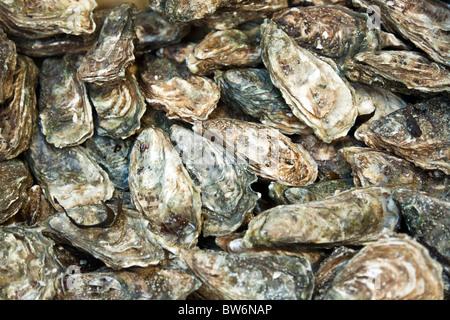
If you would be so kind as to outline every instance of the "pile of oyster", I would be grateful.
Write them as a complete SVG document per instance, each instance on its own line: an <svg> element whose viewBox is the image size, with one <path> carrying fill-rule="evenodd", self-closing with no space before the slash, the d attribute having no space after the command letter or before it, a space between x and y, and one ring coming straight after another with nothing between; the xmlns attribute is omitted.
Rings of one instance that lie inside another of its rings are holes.
<svg viewBox="0 0 450 320"><path fill-rule="evenodd" d="M189 0L150 0L144 9L128 2L105 10L93 0L0 0L0 299L316 299L447 299L450 287L450 69L450 6L439 0Z"/></svg>

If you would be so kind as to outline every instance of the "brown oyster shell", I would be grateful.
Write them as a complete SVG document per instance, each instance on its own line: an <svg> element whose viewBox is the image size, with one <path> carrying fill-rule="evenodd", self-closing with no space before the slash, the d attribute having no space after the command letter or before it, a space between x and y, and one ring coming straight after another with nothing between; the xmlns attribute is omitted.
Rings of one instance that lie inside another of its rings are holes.
<svg viewBox="0 0 450 320"><path fill-rule="evenodd" d="M0 104L3 104L6 100L12 96L13 92L13 77L16 66L17 56L16 50L16 46L14 42L8 39L6 35L0 27L0 61L2 61L2 67L0 70Z"/></svg>

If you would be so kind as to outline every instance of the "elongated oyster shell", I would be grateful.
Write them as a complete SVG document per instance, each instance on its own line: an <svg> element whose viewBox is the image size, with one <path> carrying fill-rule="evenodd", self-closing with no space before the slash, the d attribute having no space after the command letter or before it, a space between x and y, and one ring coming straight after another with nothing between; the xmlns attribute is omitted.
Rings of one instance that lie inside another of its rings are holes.
<svg viewBox="0 0 450 320"><path fill-rule="evenodd" d="M94 9L97 5L94 0L67 0L63 1L45 0L38 1L18 0L0 0L0 26L8 33L19 37L34 38L42 38L62 33L77 35L89 34L95 31L95 24L92 15Z"/></svg>
<svg viewBox="0 0 450 320"><path fill-rule="evenodd" d="M248 171L246 162L237 161L231 156L226 154L226 150L208 139L195 134L191 130L175 125L171 127L171 138L186 168L191 174L196 184L201 191L201 201L204 208L203 213L203 236L230 234L237 229L243 223L255 206L261 194L254 192L251 188L251 184L257 180L256 175Z"/></svg>
<svg viewBox="0 0 450 320"><path fill-rule="evenodd" d="M2 66L0 69L0 104L3 104L8 98L12 96L13 92L13 76L16 66L17 56L15 43L7 38L6 34L0 28L0 61L2 61Z"/></svg>
<svg viewBox="0 0 450 320"><path fill-rule="evenodd" d="M267 20L261 27L263 31L261 43L262 51L262 59L269 72L273 83L281 92L286 102L291 108L295 116L312 128L319 138L328 143L340 137L345 136L353 125L357 115L357 110L351 89L339 76L331 65L319 59L308 50L299 46L283 31L273 22Z"/></svg>
<svg viewBox="0 0 450 320"><path fill-rule="evenodd" d="M109 15L105 20L99 35L92 47L86 54L81 65L78 67L78 74L83 81L100 85L109 85L113 82L119 81L125 77L125 72L133 63L135 59L134 52L134 40L136 36L134 29L135 4L122 4L111 10Z"/></svg>
<svg viewBox="0 0 450 320"><path fill-rule="evenodd" d="M64 58L48 58L43 61L39 76L41 89L38 103L39 109L40 127L48 142L59 148L78 145L82 143L94 134L94 127L92 111L92 107L89 100L84 83L79 79L74 62L75 57L65 55Z"/></svg>
<svg viewBox="0 0 450 320"><path fill-rule="evenodd" d="M450 174L450 141L449 136L450 132L448 124L449 120L450 109L449 99L444 97L438 97L400 109L380 119L373 121L363 135L359 136L367 145L374 148L381 148L392 152L399 156L412 162L419 167L432 170L437 169L442 170L445 174Z"/></svg>
<svg viewBox="0 0 450 320"><path fill-rule="evenodd" d="M12 159L4 162L0 162L0 224L3 223L16 214L26 203L28 199L27 190L33 185L33 179L24 162L18 159Z"/></svg>
<svg viewBox="0 0 450 320"><path fill-rule="evenodd" d="M388 30L399 34L412 42L418 47L428 54L434 61L450 66L450 54L448 49L448 45L450 41L449 30L450 32L450 17L449 12L450 8L449 4L439 0L419 1L397 0L352 0L355 5L364 7L373 6L378 6L383 24Z"/></svg>
<svg viewBox="0 0 450 320"><path fill-rule="evenodd" d="M47 143L43 135L37 130L33 136L30 148L27 153L28 163L40 186L44 189L49 200L56 209L61 210L60 206L66 209L81 205L99 203L103 200L107 200L112 197L114 189L113 185L107 174L87 153L84 149L79 146L59 149Z"/></svg>
<svg viewBox="0 0 450 320"><path fill-rule="evenodd" d="M309 263L306 258L299 256L264 253L252 253L232 254L219 251L197 249L183 250L182 258L188 267L216 299L235 300L306 300L311 299L314 285L314 277Z"/></svg>
<svg viewBox="0 0 450 320"><path fill-rule="evenodd" d="M450 93L450 71L442 65L431 61L427 57L420 53L409 51L387 51L367 52L359 53L352 59L346 60L343 70L348 79L352 81L373 85L385 88L392 91L410 95L415 94Z"/></svg>
<svg viewBox="0 0 450 320"><path fill-rule="evenodd" d="M241 110L247 114L260 120L260 122L266 125L277 129L284 134L305 134L312 133L312 130L293 115L291 110L282 97L278 89L271 83L269 72L265 69L246 68L244 69L235 68L224 72L217 71L215 74L215 80L221 88L221 99L228 105Z"/></svg>
<svg viewBox="0 0 450 320"><path fill-rule="evenodd" d="M334 280L330 289L324 297L325 300L441 300L443 296L442 267L434 260L430 256L427 249L411 238L404 234L400 234L390 237L383 237L377 241L366 246L357 253L344 267Z"/></svg>
<svg viewBox="0 0 450 320"><path fill-rule="evenodd" d="M21 226L0 227L0 254L1 258L0 271L0 298L11 300L52 300L57 292L57 281L62 271L62 266L57 259L53 248L54 242L42 235L42 228L29 228Z"/></svg>
<svg viewBox="0 0 450 320"><path fill-rule="evenodd" d="M140 75L140 83L142 91L148 104L156 109L164 111L169 119L179 119L191 123L197 120L206 120L211 112L215 109L220 98L220 89L210 78L195 75L190 73L184 65L178 64L174 61L169 59L146 56L144 68Z"/></svg>
<svg viewBox="0 0 450 320"><path fill-rule="evenodd" d="M275 129L270 128L260 124L232 119L214 119L195 123L194 130L197 133L207 137L226 148L228 152L234 153L243 161L247 161L250 169L259 176L269 180L292 186L298 186L313 183L317 177L317 165L307 150L300 146L292 143L290 139Z"/></svg>
<svg viewBox="0 0 450 320"><path fill-rule="evenodd" d="M281 205L265 211L252 219L244 237L244 244L250 247L254 244L262 244L268 246L280 244L303 244L319 246L336 246L342 244L360 244L375 240L382 234L393 232L397 227L399 216L398 210L388 189L377 187L356 188L322 200L301 204Z"/></svg>
<svg viewBox="0 0 450 320"><path fill-rule="evenodd" d="M38 81L38 69L32 59L18 54L17 65L14 75L14 79L13 98L0 108L0 161L2 161L14 158L28 148L33 131L36 125L37 112L36 107L36 98L35 91Z"/></svg>
<svg viewBox="0 0 450 320"><path fill-rule="evenodd" d="M200 193L185 168L177 152L173 146L167 134L160 129L149 127L140 133L132 149L130 159L129 180L131 195L135 206L150 222L149 226L159 243L168 250L178 254L181 248L187 248L195 245L201 229L201 202Z"/></svg>

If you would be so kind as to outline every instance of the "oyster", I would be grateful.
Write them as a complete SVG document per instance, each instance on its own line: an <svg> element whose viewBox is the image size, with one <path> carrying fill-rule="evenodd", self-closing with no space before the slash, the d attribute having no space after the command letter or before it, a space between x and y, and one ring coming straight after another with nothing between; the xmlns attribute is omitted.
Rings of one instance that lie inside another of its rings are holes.
<svg viewBox="0 0 450 320"><path fill-rule="evenodd" d="M346 60L343 71L349 80L382 87L392 91L409 95L415 95L439 93L450 93L450 71L442 65L431 61L425 56L420 53L409 51L388 51L367 52L359 53L352 59Z"/></svg>
<svg viewBox="0 0 450 320"><path fill-rule="evenodd" d="M220 89L210 78L195 75L190 73L184 65L176 63L175 61L163 58L152 57L148 55L144 61L144 69L140 75L140 83L142 91L148 104L156 109L164 111L169 119L177 119L192 123L196 120L206 120L217 104L220 98Z"/></svg>
<svg viewBox="0 0 450 320"><path fill-rule="evenodd" d="M308 260L301 256L264 253L250 253L232 254L220 251L202 250L196 248L182 251L181 257L188 267L202 283L212 298L224 300L307 300L311 299L314 286L314 277Z"/></svg>
<svg viewBox="0 0 450 320"><path fill-rule="evenodd" d="M84 81L98 85L109 85L124 78L126 70L132 65L135 59L134 52L134 40L136 36L134 29L135 4L121 4L113 9L105 20L99 35L92 47L85 55L82 63L78 69L79 76Z"/></svg>
<svg viewBox="0 0 450 320"><path fill-rule="evenodd" d="M161 58L171 59L174 60L179 63L183 63L188 56L194 49L196 45L194 42L185 42L187 43L182 43L171 45L170 45L160 48L156 51L156 55Z"/></svg>
<svg viewBox="0 0 450 320"><path fill-rule="evenodd" d="M49 300L53 299L57 292L57 288L58 278L62 272L62 266L57 259L53 248L54 242L42 235L42 228L32 228L20 226L9 226L7 227L0 227L0 255L1 259L0 268L0 298L11 300Z"/></svg>
<svg viewBox="0 0 450 320"><path fill-rule="evenodd" d="M266 19L262 27L262 38L261 42L262 52L262 59L270 74L273 84L280 89L283 97L296 117L312 128L319 138L328 143L340 137L345 136L353 125L357 115L357 109L351 89L337 73L332 66L318 58L308 50L299 46L282 30L273 22Z"/></svg>
<svg viewBox="0 0 450 320"><path fill-rule="evenodd" d="M168 135L160 129L149 127L140 133L132 149L130 159L129 178L130 190L134 205L149 221L149 227L160 244L168 250L178 254L181 248L187 248L195 245L201 229L201 203L200 192L190 177L183 164Z"/></svg>
<svg viewBox="0 0 450 320"><path fill-rule="evenodd" d="M248 167L260 177L269 180L292 186L298 186L313 183L317 177L317 165L307 150L300 146L292 143L290 139L283 135L278 130L267 127L261 124L254 123L232 119L215 119L201 122L196 122L194 126L194 131L225 147L228 152L234 153L243 161L248 161Z"/></svg>
<svg viewBox="0 0 450 320"><path fill-rule="evenodd" d="M372 122L369 127L360 138L369 146L375 148L384 149L412 162L417 166L426 169L433 170L437 169L442 170L446 175L450 174L450 167L449 156L450 158L449 117L450 111L449 99L445 97L438 97L403 108Z"/></svg>
<svg viewBox="0 0 450 320"><path fill-rule="evenodd" d="M80 35L89 34L95 31L95 23L92 16L94 8L98 5L94 0L67 0L63 1L45 0L38 1L20 0L0 0L0 26L9 34L16 36L34 39L47 37L63 33L67 34Z"/></svg>
<svg viewBox="0 0 450 320"><path fill-rule="evenodd" d="M14 82L13 77L16 66L17 56L15 43L7 38L6 34L0 28L0 61L2 61L2 67L0 70L0 104L3 104L6 100L12 96L13 92L13 84Z"/></svg>
<svg viewBox="0 0 450 320"><path fill-rule="evenodd" d="M269 246L284 244L298 244L329 247L346 244L357 245L376 240L381 235L395 231L399 220L399 213L389 190L379 187L372 187L368 188L356 188L322 200L301 204L281 205L265 211L252 219L244 237L244 245L251 247L256 244Z"/></svg>
<svg viewBox="0 0 450 320"><path fill-rule="evenodd" d="M285 134L305 134L312 133L312 130L293 115L291 110L282 97L280 92L271 82L269 72L265 69L259 69L251 68L241 69L237 68L223 72L217 71L215 74L215 80L221 88L221 98L227 105L241 110L252 117L259 119L260 122L270 127L276 128Z"/></svg>
<svg viewBox="0 0 450 320"><path fill-rule="evenodd" d="M27 190L33 185L33 179L24 162L18 159L12 159L4 162L0 162L0 224L3 223L16 214L28 201Z"/></svg>
<svg viewBox="0 0 450 320"><path fill-rule="evenodd" d="M48 217L56 213L57 212L52 206L49 201L45 198L43 190L39 185L33 185L27 192L28 200L26 206L22 208L21 213L25 220L27 225L32 226L38 225Z"/></svg>
<svg viewBox="0 0 450 320"><path fill-rule="evenodd" d="M146 106L145 99L140 90L137 80L133 74L127 72L123 80L118 83L109 85L98 86L94 84L88 84L89 97L96 111L97 117L95 121L98 135L111 137L115 139L121 138L124 139L134 134L140 127L140 121L146 110Z"/></svg>
<svg viewBox="0 0 450 320"><path fill-rule="evenodd" d="M343 268L336 276L333 281L330 289L324 296L324 300L441 300L443 296L442 267L430 257L427 249L411 238L404 234L400 234L390 237L383 237L377 241L366 246L359 251Z"/></svg>
<svg viewBox="0 0 450 320"><path fill-rule="evenodd" d="M260 194L253 191L250 185L258 179L255 174L247 171L247 164L242 162L227 154L225 149L206 138L195 134L191 130L175 125L171 127L171 138L186 168L193 178L197 186L201 191L201 200L203 207L203 236L220 235L229 234L241 226L255 206Z"/></svg>
<svg viewBox="0 0 450 320"><path fill-rule="evenodd" d="M14 158L28 148L33 131L35 127L37 114L35 89L38 82L38 69L31 58L22 55L18 55L16 69L14 73L13 97L0 108L0 162L6 160Z"/></svg>
<svg viewBox="0 0 450 320"><path fill-rule="evenodd" d="M211 31L194 49L189 55L186 60L187 66L192 73L200 75L209 75L215 70L222 69L228 67L249 67L258 65L261 61L261 50L258 44L256 44L243 32L237 29L231 29L229 30L221 30Z"/></svg>
<svg viewBox="0 0 450 320"><path fill-rule="evenodd" d="M47 143L43 135L37 130L31 141L30 149L27 152L28 163L32 172L38 181L40 186L44 189L48 199L57 210L61 210L61 206L66 209L81 205L101 203L101 201L110 199L113 195L114 187L107 174L87 153L84 149L79 146L59 149Z"/></svg>
<svg viewBox="0 0 450 320"><path fill-rule="evenodd" d="M94 127L92 111L92 107L89 101L84 83L78 77L75 65L75 61L76 57L67 55L62 58L48 58L43 61L39 76L39 80L41 89L38 103L39 111L40 124L42 132L46 137L47 142L52 144L59 148L78 145L82 143L94 134Z"/></svg>

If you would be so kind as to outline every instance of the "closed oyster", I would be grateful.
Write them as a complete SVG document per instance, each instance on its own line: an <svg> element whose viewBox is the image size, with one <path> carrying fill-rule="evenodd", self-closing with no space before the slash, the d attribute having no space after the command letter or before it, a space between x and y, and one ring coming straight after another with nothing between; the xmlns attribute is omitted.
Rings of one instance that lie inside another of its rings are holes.
<svg viewBox="0 0 450 320"><path fill-rule="evenodd" d="M49 300L53 299L57 292L57 288L58 278L62 271L62 266L56 257L53 247L55 243L42 235L42 228L31 228L20 226L0 227L0 255L2 263L0 265L0 298L10 300Z"/></svg>
<svg viewBox="0 0 450 320"><path fill-rule="evenodd" d="M241 69L237 68L223 72L217 71L215 74L215 80L221 88L221 98L227 105L241 110L247 114L260 120L263 124L277 129L284 134L305 134L312 133L312 130L293 115L291 110L282 97L280 92L271 82L269 72L265 69L259 69L251 68Z"/></svg>
<svg viewBox="0 0 450 320"><path fill-rule="evenodd" d="M257 180L256 175L248 171L246 162L238 161L226 153L225 149L206 138L195 134L191 130L175 125L171 127L171 138L186 168L193 178L197 186L201 191L201 200L203 207L203 236L230 234L241 226L255 206L261 194L254 192L251 188L251 184Z"/></svg>
<svg viewBox="0 0 450 320"><path fill-rule="evenodd" d="M209 75L215 70L222 69L228 67L249 67L258 65L261 61L261 50L258 44L253 43L252 39L248 37L245 33L237 29L211 31L194 49L186 59L187 66L191 72L200 75Z"/></svg>
<svg viewBox="0 0 450 320"><path fill-rule="evenodd" d="M92 204L97 204L104 200L110 199L113 195L114 187L107 174L87 153L84 149L79 146L59 149L47 143L43 135L37 130L36 130L27 154L29 166L40 185L44 190L49 200L57 210L61 210L61 206L66 209L81 205Z"/></svg>
<svg viewBox="0 0 450 320"><path fill-rule="evenodd" d="M450 28L449 4L439 0L421 1L397 0L353 0L353 4L364 7L375 6L379 7L381 17L383 21L383 26L392 32L397 33L414 43L418 47L428 54L434 61L450 66L450 54L448 47L450 40L449 32Z"/></svg>
<svg viewBox="0 0 450 320"><path fill-rule="evenodd" d="M42 132L46 137L47 142L52 144L59 148L78 145L82 143L94 134L94 127L92 111L92 107L89 101L84 83L78 77L75 65L75 61L76 57L66 55L64 58L48 58L43 61L39 76L39 80L41 89L38 103L39 111L40 124Z"/></svg>
<svg viewBox="0 0 450 320"><path fill-rule="evenodd" d="M185 66L169 59L146 56L144 68L140 75L140 83L142 91L148 104L156 109L164 111L169 119L177 119L192 123L196 120L206 120L211 112L215 109L220 98L220 89L210 78L195 75L190 73Z"/></svg>
<svg viewBox="0 0 450 320"><path fill-rule="evenodd" d="M302 146L293 144L290 139L275 129L270 128L260 124L232 119L214 119L195 123L194 130L197 133L207 137L226 148L228 152L234 153L243 161L247 161L249 168L259 176L259 177L291 186L298 186L313 183L317 177L317 165L307 150L305 150Z"/></svg>
<svg viewBox="0 0 450 320"><path fill-rule="evenodd" d="M353 59L346 60L343 70L348 79L355 82L360 82L385 88L392 91L409 95L418 95L450 92L450 71L442 65L431 61L421 53L409 51L378 51L376 52L365 52L357 54Z"/></svg>
<svg viewBox="0 0 450 320"><path fill-rule="evenodd" d="M63 1L45 0L38 1L18 0L0 0L0 25L7 33L15 36L35 39L47 37L62 33L68 34L79 35L89 34L95 31L95 24L92 16L94 8L98 5L94 0L67 0Z"/></svg>
<svg viewBox="0 0 450 320"><path fill-rule="evenodd" d="M160 48L156 51L156 55L161 58L171 59L174 60L179 63L183 63L190 53L192 52L196 45L194 42L187 42L185 43L181 43L172 45L168 45L164 47Z"/></svg>
<svg viewBox="0 0 450 320"><path fill-rule="evenodd" d="M98 86L94 84L88 84L89 97L96 111L96 127L98 135L111 137L115 139L121 138L124 139L134 134L140 127L140 121L146 110L146 106L145 99L140 90L137 80L133 74L127 72L123 80L118 83L109 85Z"/></svg>
<svg viewBox="0 0 450 320"><path fill-rule="evenodd" d="M114 82L117 82L124 78L126 70L132 65L135 59L134 52L134 40L136 36L134 29L135 4L122 4L111 10L109 15L105 20L99 35L92 47L85 55L82 63L78 69L79 76L84 81L98 85L109 85Z"/></svg>
<svg viewBox="0 0 450 320"><path fill-rule="evenodd" d="M390 237L383 237L377 241L362 248L343 268L334 279L330 289L324 297L324 300L439 300L443 299L442 267L431 258L427 249L411 238L404 234L400 234Z"/></svg>
<svg viewBox="0 0 450 320"><path fill-rule="evenodd" d="M182 258L189 268L202 283L213 299L226 300L307 300L311 299L314 286L314 277L308 260L301 256L264 253L250 253L232 254L220 251L202 250L197 248L182 251Z"/></svg>
<svg viewBox="0 0 450 320"><path fill-rule="evenodd" d="M14 82L13 77L16 66L17 56L15 43L7 38L6 34L0 28L0 60L3 64L0 70L0 104L3 104L6 100L12 96L13 92L13 84Z"/></svg>
<svg viewBox="0 0 450 320"><path fill-rule="evenodd" d="M426 169L433 170L437 169L442 170L446 175L450 174L450 129L448 125L450 110L449 99L444 97L438 97L400 109L380 119L373 121L364 133L359 136L368 146L387 150L407 160L412 162L417 166Z"/></svg>
<svg viewBox="0 0 450 320"><path fill-rule="evenodd" d="M57 212L50 203L45 197L43 190L39 185L34 185L27 190L28 201L26 206L22 208L21 213L25 220L27 225L32 226L38 225L48 217L56 213Z"/></svg>
<svg viewBox="0 0 450 320"><path fill-rule="evenodd" d="M0 162L6 160L14 158L28 148L33 131L35 127L37 114L35 89L38 82L38 69L31 58L22 55L18 55L16 69L14 75L14 84L12 100L10 100L0 108Z"/></svg>
<svg viewBox="0 0 450 320"><path fill-rule="evenodd" d="M168 135L160 129L149 127L140 133L132 149L130 158L129 181L131 194L135 207L150 221L149 226L159 243L168 250L178 254L181 248L187 248L195 245L201 229L201 202L200 193L185 168L177 152L173 146Z"/></svg>
<svg viewBox="0 0 450 320"><path fill-rule="evenodd" d="M18 159L12 159L4 162L0 162L0 224L3 223L16 214L28 201L27 190L33 185L33 179L24 162Z"/></svg>
<svg viewBox="0 0 450 320"><path fill-rule="evenodd" d="M295 116L312 128L319 138L328 143L340 137L345 136L353 125L357 115L357 110L352 91L346 83L336 72L332 66L318 58L308 50L299 46L283 31L274 23L274 22L267 20L261 27L263 31L261 43L262 51L262 59L270 74L273 84L280 89L283 97L292 110Z"/></svg>
<svg viewBox="0 0 450 320"><path fill-rule="evenodd" d="M376 240L380 235L395 231L399 220L399 212L388 189L377 187L356 188L322 200L301 204L281 205L265 211L252 219L244 237L244 245L251 247L259 244L269 246L283 244L297 244L330 247L346 244L357 245Z"/></svg>

